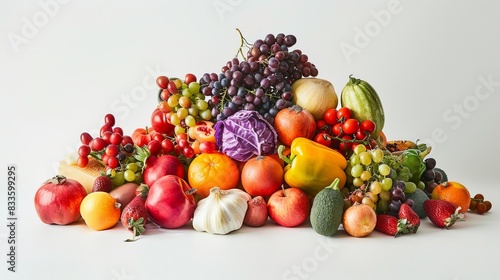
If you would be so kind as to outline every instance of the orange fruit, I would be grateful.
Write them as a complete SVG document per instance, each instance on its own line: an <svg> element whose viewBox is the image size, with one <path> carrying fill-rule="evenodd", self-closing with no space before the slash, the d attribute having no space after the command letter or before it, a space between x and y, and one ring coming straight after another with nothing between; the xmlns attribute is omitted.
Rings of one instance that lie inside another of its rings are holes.
<svg viewBox="0 0 500 280"><path fill-rule="evenodd" d="M240 171L238 165L233 159L226 155L221 153L202 153L192 160L188 168L187 174L189 185L197 190L196 194L203 198L208 196L211 188L216 186L223 190L231 189L237 187L240 179Z"/></svg>
<svg viewBox="0 0 500 280"><path fill-rule="evenodd" d="M460 205L461 209L459 212L464 213L469 209L471 198L470 192L468 190L465 186L457 182L452 181L448 181L440 184L435 187L431 195L431 199L437 199L449 201L459 208Z"/></svg>
<svg viewBox="0 0 500 280"><path fill-rule="evenodd" d="M108 193L99 191L90 193L83 199L80 205L80 213L85 222L87 226L95 230L103 230L108 229L116 225L120 218L121 211L120 208L120 203Z"/></svg>

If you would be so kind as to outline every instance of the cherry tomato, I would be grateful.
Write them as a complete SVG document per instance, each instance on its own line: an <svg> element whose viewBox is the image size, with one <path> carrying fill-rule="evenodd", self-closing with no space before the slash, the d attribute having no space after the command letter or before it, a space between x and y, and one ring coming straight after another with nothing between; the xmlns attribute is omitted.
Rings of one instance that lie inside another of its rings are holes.
<svg viewBox="0 0 500 280"><path fill-rule="evenodd" d="M344 135L343 129L342 127L342 123L338 122L340 123L336 123L332 128L332 134L337 137L340 137Z"/></svg>
<svg viewBox="0 0 500 280"><path fill-rule="evenodd" d="M197 80L197 79L195 75L191 73L187 73L189 74L186 74L184 81L184 83L188 85L192 82L198 81Z"/></svg>
<svg viewBox="0 0 500 280"><path fill-rule="evenodd" d="M158 78L157 76L156 82L159 88L164 89L166 89L170 81L168 77L164 76L159 76Z"/></svg>
<svg viewBox="0 0 500 280"><path fill-rule="evenodd" d="M353 142L348 142L348 141L353 139L351 135L345 135L341 137L344 141L339 144L339 148L343 153L347 152L347 151L352 149L352 146Z"/></svg>
<svg viewBox="0 0 500 280"><path fill-rule="evenodd" d="M323 118L326 123L333 126L336 122L337 124L337 117L338 113L336 109L332 108L330 109L328 109L324 114Z"/></svg>
<svg viewBox="0 0 500 280"><path fill-rule="evenodd" d="M373 133L375 131L376 125L373 121L369 120L365 120L361 122L359 126L360 131L365 132L363 133L369 134Z"/></svg>
<svg viewBox="0 0 500 280"><path fill-rule="evenodd" d="M344 133L349 134L349 135L354 134L358 131L359 127L359 123L356 119L350 118L352 119L346 119L342 126Z"/></svg>
<svg viewBox="0 0 500 280"><path fill-rule="evenodd" d="M328 147L331 145L332 139L327 133L318 133L315 137L315 142L319 143Z"/></svg>
<svg viewBox="0 0 500 280"><path fill-rule="evenodd" d="M366 138L368 134L365 132L361 130L358 130L355 134L355 138L358 140L362 140L366 139Z"/></svg>
<svg viewBox="0 0 500 280"><path fill-rule="evenodd" d="M326 133L330 132L331 128L326 122L325 120L321 119L316 121L316 129L318 133L321 132L326 132Z"/></svg>
<svg viewBox="0 0 500 280"><path fill-rule="evenodd" d="M341 107L337 112L337 117L338 121L343 122L351 118L352 114L351 115L351 110L347 107Z"/></svg>

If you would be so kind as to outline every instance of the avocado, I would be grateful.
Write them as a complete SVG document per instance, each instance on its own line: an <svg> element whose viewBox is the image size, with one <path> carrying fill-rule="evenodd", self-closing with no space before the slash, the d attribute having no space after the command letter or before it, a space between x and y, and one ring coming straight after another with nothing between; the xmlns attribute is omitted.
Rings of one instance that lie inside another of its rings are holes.
<svg viewBox="0 0 500 280"><path fill-rule="evenodd" d="M425 200L429 199L428 195L422 190L418 188L412 193L406 193L405 195L407 199L410 199L414 201L413 209L421 219L427 217L427 215L424 209L423 205Z"/></svg>
<svg viewBox="0 0 500 280"><path fill-rule="evenodd" d="M326 187L319 192L314 198L310 214L310 220L312 228L318 233L325 236L331 236L336 233L341 223L343 211L343 195L338 187L340 180L336 178L331 185Z"/></svg>

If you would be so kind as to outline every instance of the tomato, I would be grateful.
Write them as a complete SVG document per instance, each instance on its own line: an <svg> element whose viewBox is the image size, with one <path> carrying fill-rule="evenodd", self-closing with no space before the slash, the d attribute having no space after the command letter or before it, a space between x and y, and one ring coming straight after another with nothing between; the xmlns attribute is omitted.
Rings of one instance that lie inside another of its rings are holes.
<svg viewBox="0 0 500 280"><path fill-rule="evenodd" d="M133 132L131 136L133 141L136 146L142 147L146 145L152 140L152 136L157 133L153 128L149 128L147 127L145 128L136 128Z"/></svg>
<svg viewBox="0 0 500 280"><path fill-rule="evenodd" d="M360 131L364 132L366 134L370 134L374 132L376 127L376 125L373 121L369 120L365 120L361 122L359 126Z"/></svg>
<svg viewBox="0 0 500 280"><path fill-rule="evenodd" d="M332 134L337 137L340 137L344 135L342 125L342 123L336 123L332 128Z"/></svg>
<svg viewBox="0 0 500 280"><path fill-rule="evenodd" d="M158 108L156 108L153 112L151 116L151 123L152 127L156 132L170 136L173 136L174 132L175 126L170 123L169 122L165 113L163 112Z"/></svg>
<svg viewBox="0 0 500 280"><path fill-rule="evenodd" d="M34 201L36 212L43 223L50 224L66 225L77 221L81 218L80 211L80 205L87 193L84 187L76 180L57 175L53 178L45 182L37 191L35 195Z"/></svg>
<svg viewBox="0 0 500 280"><path fill-rule="evenodd" d="M347 121L346 120L351 118L352 114L351 115L351 110L347 107L341 107L337 112L337 119L341 122Z"/></svg>
<svg viewBox="0 0 500 280"><path fill-rule="evenodd" d="M355 133L355 138L358 140L362 140L366 139L366 138L368 135L365 131L359 130Z"/></svg>
<svg viewBox="0 0 500 280"><path fill-rule="evenodd" d="M339 145L339 149L343 152L347 152L347 151L352 149L352 146L353 142L350 142L348 141L353 139L351 135L345 135L340 138L343 140Z"/></svg>
<svg viewBox="0 0 500 280"><path fill-rule="evenodd" d="M197 79L195 75L191 73L189 73L185 75L184 83L188 85L192 82L196 82L197 80Z"/></svg>
<svg viewBox="0 0 500 280"><path fill-rule="evenodd" d="M337 118L338 113L336 109L334 108L330 108L332 109L328 109L324 114L323 118L326 123L333 126L338 121Z"/></svg>
<svg viewBox="0 0 500 280"><path fill-rule="evenodd" d="M164 76L159 76L158 78L157 76L156 82L159 88L164 89L166 89L168 85L168 84L170 81L168 77Z"/></svg>
<svg viewBox="0 0 500 280"><path fill-rule="evenodd" d="M330 146L332 142L332 138L326 133L318 133L315 138L315 142L319 143L328 147Z"/></svg>
<svg viewBox="0 0 500 280"><path fill-rule="evenodd" d="M351 119L346 119L342 126L344 133L351 135L356 133L358 131L359 127L359 123L356 119L351 118Z"/></svg>
<svg viewBox="0 0 500 280"><path fill-rule="evenodd" d="M329 133L331 129L330 125L327 124L326 121L321 119L316 121L316 129L318 133L320 132L324 132Z"/></svg>

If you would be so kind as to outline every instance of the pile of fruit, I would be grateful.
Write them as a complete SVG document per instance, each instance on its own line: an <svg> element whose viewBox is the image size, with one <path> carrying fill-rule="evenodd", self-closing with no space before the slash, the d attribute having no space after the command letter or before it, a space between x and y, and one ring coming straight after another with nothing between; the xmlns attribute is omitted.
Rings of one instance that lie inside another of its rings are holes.
<svg viewBox="0 0 500 280"><path fill-rule="evenodd" d="M46 181L35 194L35 208L43 223L65 225L84 219L87 226L95 230L105 230L120 224L133 233L130 242L145 232L147 223L153 223L163 228L174 229L190 224L197 231L219 234L227 234L244 226L259 227L271 222L283 227L295 227L308 222L317 233L332 237L341 227L351 236L364 237L375 230L394 236L417 231L422 219L427 219L438 227L450 228L456 221L462 221L467 211L483 214L491 210L491 204L481 193L472 197L468 189L458 182L449 180L443 169L437 167L435 159L428 156L432 149L425 144L406 140L388 141L383 131L385 120L384 110L379 95L368 82L351 76L339 95L329 81L318 77L318 69L301 50L291 48L298 42L294 35L270 34L250 45L240 33L241 45L236 56L223 65L220 71L203 73L199 78L190 72L182 78L158 76L158 106L152 109L149 123L127 134L117 125L113 114L106 114L99 135L80 134L81 145L74 160L62 161L59 174Z"/></svg>

